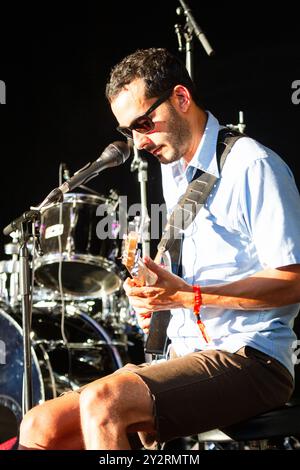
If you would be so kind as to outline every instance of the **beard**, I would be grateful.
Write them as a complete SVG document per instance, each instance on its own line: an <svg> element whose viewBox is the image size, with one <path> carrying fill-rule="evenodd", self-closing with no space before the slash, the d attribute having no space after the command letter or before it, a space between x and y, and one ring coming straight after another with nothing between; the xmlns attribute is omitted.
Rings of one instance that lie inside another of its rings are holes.
<svg viewBox="0 0 300 470"><path fill-rule="evenodd" d="M186 150L188 149L192 134L190 127L187 121L182 117L178 113L174 107L168 102L168 106L170 115L166 132L168 136L167 145L168 143L168 154L165 158L162 154L157 156L158 160L163 164L167 164L172 163L179 160L184 156Z"/></svg>

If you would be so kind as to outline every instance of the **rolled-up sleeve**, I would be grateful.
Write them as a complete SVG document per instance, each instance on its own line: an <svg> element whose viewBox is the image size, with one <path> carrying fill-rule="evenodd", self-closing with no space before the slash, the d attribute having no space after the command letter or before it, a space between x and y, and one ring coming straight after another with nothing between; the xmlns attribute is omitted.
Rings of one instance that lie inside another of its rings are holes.
<svg viewBox="0 0 300 470"><path fill-rule="evenodd" d="M261 266L274 268L291 264L300 263L300 197L291 169L274 153L272 157L260 158L254 161L245 172L240 194L240 205L242 213L241 222L242 230L247 232L256 247Z"/></svg>

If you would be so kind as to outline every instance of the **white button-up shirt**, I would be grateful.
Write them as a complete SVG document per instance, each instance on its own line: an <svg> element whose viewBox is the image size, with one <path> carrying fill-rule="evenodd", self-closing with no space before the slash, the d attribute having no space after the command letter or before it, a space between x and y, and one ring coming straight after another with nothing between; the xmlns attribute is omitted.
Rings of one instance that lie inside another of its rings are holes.
<svg viewBox="0 0 300 470"><path fill-rule="evenodd" d="M183 195L197 168L215 175L218 179L204 206L200 211L191 225L184 233L182 252L182 266L183 278L190 284L210 285L233 282L251 275L266 268L274 268L300 262L300 198L292 173L284 161L274 152L248 137L240 138L234 145L227 158L221 176L219 174L216 157L216 144L220 125L212 114L208 112L208 120L203 137L196 152L186 169L181 161L161 166L164 197L169 212L174 207L181 195ZM208 348L219 349L234 352L243 346L249 345L274 357L286 366L293 376L292 355L296 337L292 329L293 321L299 310L299 304L258 311L238 310L201 306L201 318L211 339L211 343L205 343L198 329L193 311L186 309L174 309L168 329L168 334L178 355L183 355L196 350Z"/></svg>

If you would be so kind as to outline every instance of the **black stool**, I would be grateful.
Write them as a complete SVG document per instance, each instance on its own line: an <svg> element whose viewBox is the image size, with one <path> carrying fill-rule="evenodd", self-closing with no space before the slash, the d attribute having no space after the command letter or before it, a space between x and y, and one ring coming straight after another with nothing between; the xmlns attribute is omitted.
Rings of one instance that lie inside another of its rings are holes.
<svg viewBox="0 0 300 470"><path fill-rule="evenodd" d="M290 438L296 437L295 441L299 443L300 439L300 364L295 365L295 388L292 397L286 405L259 415L242 422L232 425L222 429L217 429L198 434L198 442L203 445L206 443L216 443L216 447L222 443L233 442L241 443L244 442L256 441L255 445L260 449L264 449L268 448L268 440L280 438ZM299 339L300 337L300 314L296 319L294 329Z"/></svg>
<svg viewBox="0 0 300 470"><path fill-rule="evenodd" d="M294 402L288 403L282 407L262 414L245 421L230 426L220 430L214 430L198 434L198 442L202 443L207 442L215 442L217 443L233 441L238 442L244 442L257 441L258 448L265 449L269 446L267 442L269 439L290 437L295 436L300 438L300 399L298 403Z"/></svg>

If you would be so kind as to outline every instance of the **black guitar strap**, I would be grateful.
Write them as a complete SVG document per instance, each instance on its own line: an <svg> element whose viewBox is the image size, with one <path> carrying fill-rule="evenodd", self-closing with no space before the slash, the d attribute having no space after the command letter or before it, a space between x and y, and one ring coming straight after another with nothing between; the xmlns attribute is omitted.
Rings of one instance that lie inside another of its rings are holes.
<svg viewBox="0 0 300 470"><path fill-rule="evenodd" d="M193 179L189 184L185 193L180 199L172 212L164 229L162 237L158 245L158 253L155 259L163 258L167 251L170 255L172 266L172 271L178 275L181 265L181 253L183 233L193 221L205 203L210 193L217 182L218 178L213 175L197 170ZM145 347L145 352L149 354L158 355L165 355L167 344L167 339L166 330L168 326L171 314L169 310L152 313L150 328ZM219 131L216 152L218 167L220 175L226 159L234 144L237 140L245 135L228 128L224 128Z"/></svg>

